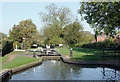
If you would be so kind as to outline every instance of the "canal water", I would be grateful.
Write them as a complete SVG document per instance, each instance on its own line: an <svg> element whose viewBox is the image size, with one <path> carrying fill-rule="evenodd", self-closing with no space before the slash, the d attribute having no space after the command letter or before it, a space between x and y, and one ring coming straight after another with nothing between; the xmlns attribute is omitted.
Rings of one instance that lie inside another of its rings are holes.
<svg viewBox="0 0 120 82"><path fill-rule="evenodd" d="M63 61L53 60L44 60L42 64L35 67L30 68L21 72L19 72L11 76L10 80L120 80L119 77L120 79L120 70L117 70L109 68L98 67L92 68L81 67L80 65L67 64L62 62Z"/></svg>

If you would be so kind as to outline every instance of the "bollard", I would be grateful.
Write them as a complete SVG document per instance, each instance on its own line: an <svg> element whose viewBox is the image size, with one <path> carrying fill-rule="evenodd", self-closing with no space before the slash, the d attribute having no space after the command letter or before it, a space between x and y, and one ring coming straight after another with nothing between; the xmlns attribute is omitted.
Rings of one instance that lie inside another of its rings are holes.
<svg viewBox="0 0 120 82"><path fill-rule="evenodd" d="M70 50L70 56L68 57L72 57L72 47Z"/></svg>
<svg viewBox="0 0 120 82"><path fill-rule="evenodd" d="M37 58L36 57L36 52L34 50L33 55L33 57Z"/></svg>

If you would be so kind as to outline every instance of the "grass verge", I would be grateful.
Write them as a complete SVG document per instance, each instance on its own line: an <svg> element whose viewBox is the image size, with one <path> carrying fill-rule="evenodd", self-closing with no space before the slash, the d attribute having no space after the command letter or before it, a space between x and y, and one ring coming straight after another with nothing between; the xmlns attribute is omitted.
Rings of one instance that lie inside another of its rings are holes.
<svg viewBox="0 0 120 82"><path fill-rule="evenodd" d="M10 69L21 66L22 65L30 63L34 61L39 61L41 59L32 58L21 56L17 56L16 58L11 61L6 63L2 65L2 69Z"/></svg>
<svg viewBox="0 0 120 82"><path fill-rule="evenodd" d="M71 59L75 60L73 59L78 60L92 61L106 60L113 60L117 59L120 60L120 58L116 57L100 57L103 56L102 51L101 49L97 49L83 48L73 48L73 57ZM63 55L70 55L70 48L59 48L60 53ZM103 54L108 56L109 55L116 55L114 54L106 54L108 53L105 54ZM116 54L119 55L120 55L120 54Z"/></svg>
<svg viewBox="0 0 120 82"><path fill-rule="evenodd" d="M10 53L7 55L16 54L25 54L25 51L14 51Z"/></svg>
<svg viewBox="0 0 120 82"><path fill-rule="evenodd" d="M28 54L33 54L33 52L20 51L14 51L10 52L10 53L5 55L4 57L0 57L0 63L4 62L10 58L7 56L11 55L15 55ZM36 54L40 54L40 52L36 52Z"/></svg>
<svg viewBox="0 0 120 82"><path fill-rule="evenodd" d="M4 62L8 59L10 58L6 55L7 56L1 57L0 58L0 63Z"/></svg>

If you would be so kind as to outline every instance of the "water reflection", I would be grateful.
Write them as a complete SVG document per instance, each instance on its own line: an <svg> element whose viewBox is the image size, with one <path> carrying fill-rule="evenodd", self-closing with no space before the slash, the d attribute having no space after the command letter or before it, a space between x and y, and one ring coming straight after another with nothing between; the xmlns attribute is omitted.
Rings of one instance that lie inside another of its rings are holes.
<svg viewBox="0 0 120 82"><path fill-rule="evenodd" d="M113 69L103 68L102 72L103 74L103 79L110 80L116 80L117 76L119 76L119 72L117 72L117 71Z"/></svg>
<svg viewBox="0 0 120 82"><path fill-rule="evenodd" d="M11 79L14 80L118 80L120 76L120 71L108 68L101 68L103 67L95 68L84 68L79 65L76 65L66 64L60 61L52 60L49 60L45 61L40 65L18 73L13 75Z"/></svg>

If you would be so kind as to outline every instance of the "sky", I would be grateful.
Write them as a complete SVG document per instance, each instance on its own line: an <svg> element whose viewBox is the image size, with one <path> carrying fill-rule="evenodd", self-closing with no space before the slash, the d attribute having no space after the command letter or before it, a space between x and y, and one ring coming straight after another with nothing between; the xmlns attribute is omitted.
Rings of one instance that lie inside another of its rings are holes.
<svg viewBox="0 0 120 82"><path fill-rule="evenodd" d="M95 33L92 31L94 30L90 28L89 23L88 25L85 21L81 21L80 16L81 15L77 13L79 12L77 12L80 7L80 2L76 1L68 2L70 1L66 2L63 1L59 2L49 2L45 1L41 2L17 2L11 1L13 2L1 2L0 4L1 10L0 8L1 14L0 12L2 20L0 20L2 23L2 25L0 25L2 28L2 30L0 30L1 31L4 33L9 34L9 30L12 29L12 28L14 24L17 25L18 25L20 21L28 19L31 19L36 26L37 26L37 30L39 31L43 26L43 21L42 23L41 18L39 14L41 12L46 12L45 8L46 6L54 3L54 4L58 6L58 8L64 6L64 7L68 7L71 11L74 16L78 16L77 17L82 25L83 25L85 31L90 31L91 33Z"/></svg>

